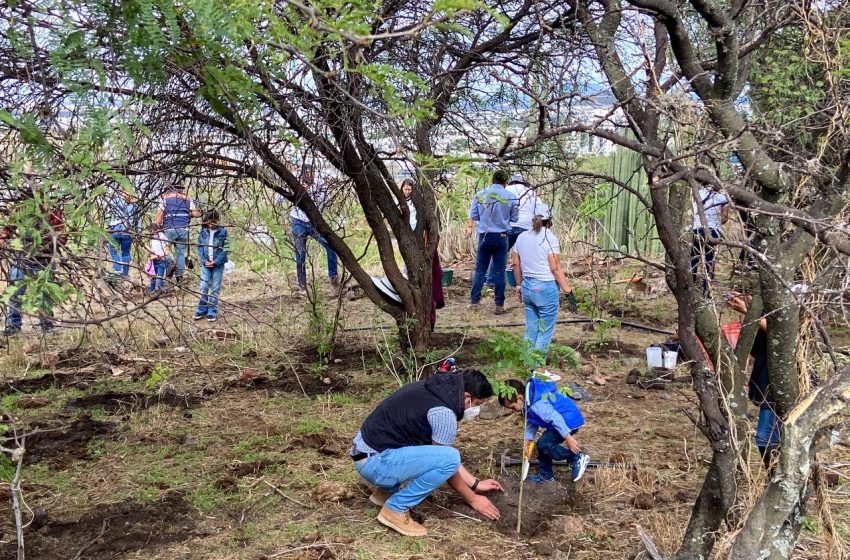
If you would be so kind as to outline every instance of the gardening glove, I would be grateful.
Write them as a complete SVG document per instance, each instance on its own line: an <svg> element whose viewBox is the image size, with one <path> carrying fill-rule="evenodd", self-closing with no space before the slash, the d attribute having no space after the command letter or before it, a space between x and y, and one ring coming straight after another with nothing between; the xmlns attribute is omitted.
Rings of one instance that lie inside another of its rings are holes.
<svg viewBox="0 0 850 560"><path fill-rule="evenodd" d="M571 313L577 313L577 301L574 294L574 290L571 290L567 295L568 307Z"/></svg>

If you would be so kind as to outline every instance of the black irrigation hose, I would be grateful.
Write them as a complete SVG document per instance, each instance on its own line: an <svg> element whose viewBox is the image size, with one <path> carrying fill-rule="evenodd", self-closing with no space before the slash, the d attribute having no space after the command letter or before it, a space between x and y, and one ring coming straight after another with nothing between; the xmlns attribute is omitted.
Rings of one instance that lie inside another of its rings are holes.
<svg viewBox="0 0 850 560"><path fill-rule="evenodd" d="M437 325L436 329L461 329L470 327L493 328L521 327L526 325L523 321L522 323L512 323L477 325L472 324L462 325ZM614 319L619 322L620 327L627 327L659 334L672 335L677 334L673 331ZM556 321L556 324L583 324L609 321L612 319L592 318L584 318L580 319L566 319ZM341 329L345 332L366 331L381 328L396 328L392 325L348 328Z"/></svg>

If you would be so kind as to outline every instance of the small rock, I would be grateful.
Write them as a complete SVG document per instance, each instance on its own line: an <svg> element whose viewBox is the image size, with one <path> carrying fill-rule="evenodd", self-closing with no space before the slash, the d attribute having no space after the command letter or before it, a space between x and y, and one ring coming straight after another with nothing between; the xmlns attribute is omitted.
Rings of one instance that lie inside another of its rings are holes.
<svg viewBox="0 0 850 560"><path fill-rule="evenodd" d="M650 510L655 508L655 499L653 495L647 492L643 492L636 495L633 500L633 505L636 509L645 510Z"/></svg>
<svg viewBox="0 0 850 560"><path fill-rule="evenodd" d="M179 346L177 347L176 347L172 350L176 353L186 353L188 350L188 348L184 346Z"/></svg>
<svg viewBox="0 0 850 560"><path fill-rule="evenodd" d="M322 383L326 385L331 385L332 381L329 377L326 377L322 379Z"/></svg>
<svg viewBox="0 0 850 560"><path fill-rule="evenodd" d="M630 370L626 379L626 384L636 384L639 379L640 379L641 373L639 369L635 368Z"/></svg>
<svg viewBox="0 0 850 560"><path fill-rule="evenodd" d="M592 377L593 384L594 383L601 386L606 384L607 382L606 378L601 375L596 375Z"/></svg>
<svg viewBox="0 0 850 560"><path fill-rule="evenodd" d="M333 361L334 364L340 364L344 361L340 358L335 358Z"/></svg>

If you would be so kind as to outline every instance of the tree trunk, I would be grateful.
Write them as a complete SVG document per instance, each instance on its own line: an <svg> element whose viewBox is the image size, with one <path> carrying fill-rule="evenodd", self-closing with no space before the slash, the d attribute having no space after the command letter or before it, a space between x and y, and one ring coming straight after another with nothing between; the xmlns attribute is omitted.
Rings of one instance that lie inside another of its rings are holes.
<svg viewBox="0 0 850 560"><path fill-rule="evenodd" d="M800 526L799 518L811 471L813 443L818 432L832 417L845 411L850 401L850 367L846 367L827 380L825 384L810 394L798 405L790 411L783 427L783 444L778 466L772 480L748 516L745 523L733 542L728 558L767 559L786 559L790 557L798 540Z"/></svg>

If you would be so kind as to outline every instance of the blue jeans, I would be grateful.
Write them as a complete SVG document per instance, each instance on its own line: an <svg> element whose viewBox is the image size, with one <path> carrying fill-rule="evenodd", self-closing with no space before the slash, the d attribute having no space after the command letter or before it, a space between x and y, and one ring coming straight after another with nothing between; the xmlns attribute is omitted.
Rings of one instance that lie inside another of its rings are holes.
<svg viewBox="0 0 850 560"><path fill-rule="evenodd" d="M522 295L525 308L525 339L545 357L550 343L553 336L559 308L559 288L556 281L543 281L532 278L524 278L522 282Z"/></svg>
<svg viewBox="0 0 850 560"><path fill-rule="evenodd" d="M160 290L164 288L164 279L166 267L166 259L165 258L158 260L151 260L156 275L150 279L149 293L152 293L157 290Z"/></svg>
<svg viewBox="0 0 850 560"><path fill-rule="evenodd" d="M32 278L40 274L47 266L49 259L28 258L21 260L19 264L11 266L9 277L9 282L12 286L27 277ZM6 328L21 329L23 321L21 306L21 301L27 289L27 284L21 284L16 289L10 299L8 305ZM37 303L40 323L41 328L53 328L52 318L53 314L52 308L53 302L45 292L41 301Z"/></svg>
<svg viewBox="0 0 850 560"><path fill-rule="evenodd" d="M471 304L478 304L481 299L481 294L488 269L492 262L494 275L493 282L495 289L495 306L503 306L505 299L505 269L508 247L508 233L485 233L479 235L479 241L475 272L470 300Z"/></svg>
<svg viewBox="0 0 850 560"><path fill-rule="evenodd" d="M528 230L514 226L508 233L508 254L516 242L519 235ZM485 283L488 284L493 285L495 276L494 269L494 265L492 261L486 276ZM506 272L512 269L509 254L506 263Z"/></svg>
<svg viewBox="0 0 850 560"><path fill-rule="evenodd" d="M176 256L176 276L178 280L182 278L185 270L187 252L189 240L189 229L168 229L163 231L166 238L171 243L173 252Z"/></svg>
<svg viewBox="0 0 850 560"><path fill-rule="evenodd" d="M307 241L310 236L317 241L324 247L327 257L328 276L333 282L337 277L338 273L337 264L337 255L324 238L318 232L312 224L292 217L292 230L295 253L298 286L301 288L306 288L307 282L306 273Z"/></svg>
<svg viewBox="0 0 850 560"><path fill-rule="evenodd" d="M129 266L131 258L131 253L132 237L129 233L123 232L115 232L110 236L114 243L107 244L113 265L114 272L120 274L126 278L129 276Z"/></svg>
<svg viewBox="0 0 850 560"><path fill-rule="evenodd" d="M571 465L578 459L579 455L573 452L568 448L561 445L565 439L555 429L547 429L536 443L537 455L539 463L539 474L545 477L553 478L553 461L558 460L565 460ZM577 433L578 429L571 431L571 435Z"/></svg>
<svg viewBox="0 0 850 560"><path fill-rule="evenodd" d="M768 447L780 444L780 434L782 422L777 417L775 413L772 409L766 407L760 409L756 431L755 439L757 447Z"/></svg>
<svg viewBox="0 0 850 560"><path fill-rule="evenodd" d="M405 512L420 503L458 471L461 463L459 451L452 447L437 445L422 445L387 450L356 462L354 466L363 479L377 487L394 493L385 503L390 510L397 512ZM401 490L401 484L406 481L409 483Z"/></svg>
<svg viewBox="0 0 850 560"><path fill-rule="evenodd" d="M200 272L200 285L199 289L200 295L198 307L196 311L196 315L205 315L209 317L213 317L217 316L217 305L221 287L224 269L223 265L210 268L201 265Z"/></svg>

